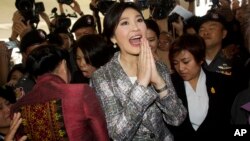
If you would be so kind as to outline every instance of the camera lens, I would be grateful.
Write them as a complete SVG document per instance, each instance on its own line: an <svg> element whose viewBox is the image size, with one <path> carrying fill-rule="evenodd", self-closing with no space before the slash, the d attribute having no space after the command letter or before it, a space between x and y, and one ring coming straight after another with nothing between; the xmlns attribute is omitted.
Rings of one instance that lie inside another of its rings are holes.
<svg viewBox="0 0 250 141"><path fill-rule="evenodd" d="M31 11L32 11L33 7L33 3L28 0L20 0L17 7L18 9L19 10L26 13L26 12Z"/></svg>

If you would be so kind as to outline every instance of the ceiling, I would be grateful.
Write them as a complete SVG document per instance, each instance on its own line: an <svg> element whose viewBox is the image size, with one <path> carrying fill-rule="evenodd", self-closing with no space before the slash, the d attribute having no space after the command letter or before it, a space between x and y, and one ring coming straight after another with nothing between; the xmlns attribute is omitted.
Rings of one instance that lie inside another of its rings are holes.
<svg viewBox="0 0 250 141"><path fill-rule="evenodd" d="M0 22L0 40L5 40L9 38L11 34L12 20L13 13L16 11L15 2L15 0L0 0ZM54 7L58 7L58 5L57 0L34 0L37 2L43 2L45 6L45 10L48 15L51 16L51 11ZM85 14L91 14L92 12L89 8L89 4L91 0L76 0L79 4L82 10ZM63 6L66 14L71 14L73 13L72 8L67 5L65 5ZM38 28L40 28L45 29L47 32L47 28L45 23L40 17L40 23L39 21ZM73 22L77 19L76 18L72 18ZM59 13L59 10L58 11Z"/></svg>

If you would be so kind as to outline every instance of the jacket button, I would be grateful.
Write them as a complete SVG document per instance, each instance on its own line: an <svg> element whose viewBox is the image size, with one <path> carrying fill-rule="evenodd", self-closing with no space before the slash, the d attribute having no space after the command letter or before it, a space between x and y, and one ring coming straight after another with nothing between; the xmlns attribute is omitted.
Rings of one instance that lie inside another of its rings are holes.
<svg viewBox="0 0 250 141"><path fill-rule="evenodd" d="M151 133L150 136L151 139L155 138L155 134L153 133Z"/></svg>

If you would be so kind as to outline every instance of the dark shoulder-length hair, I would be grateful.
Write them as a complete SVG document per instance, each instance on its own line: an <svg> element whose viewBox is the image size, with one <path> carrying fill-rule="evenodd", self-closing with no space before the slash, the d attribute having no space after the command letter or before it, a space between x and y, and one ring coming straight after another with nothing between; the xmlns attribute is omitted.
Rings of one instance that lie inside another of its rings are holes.
<svg viewBox="0 0 250 141"><path fill-rule="evenodd" d="M110 7L105 15L103 23L103 28L104 26L103 32L103 36L107 38L107 40L110 40L113 36L118 25L120 18L123 13L127 8L131 8L135 10L143 16L143 15L139 8L135 3L131 2L117 2Z"/></svg>
<svg viewBox="0 0 250 141"><path fill-rule="evenodd" d="M58 46L48 44L46 45L42 45L34 49L29 55L27 59L26 65L26 69L28 72L29 73L36 77L44 74L47 73L53 72L62 60L66 60L68 67L70 70L69 63L69 55L67 51L59 48Z"/></svg>
<svg viewBox="0 0 250 141"><path fill-rule="evenodd" d="M172 68L174 68L173 61L174 61L174 57L180 53L181 51L185 50L190 52L193 56L196 62L199 63L203 61L204 61L205 57L205 44L204 40L198 35L196 34L184 34L175 40L172 44L169 51L169 57L171 64Z"/></svg>
<svg viewBox="0 0 250 141"><path fill-rule="evenodd" d="M145 23L147 27L147 29L149 29L153 31L154 31L157 36L158 39L160 35L160 30L158 25L154 20L150 18L151 19L147 19L146 18Z"/></svg>
<svg viewBox="0 0 250 141"><path fill-rule="evenodd" d="M108 46L107 42L106 41L101 35L95 34L91 34L80 37L76 42L76 44L74 48L73 49L74 56L76 56L76 51L78 46L84 55L84 58L87 64L89 64L95 67L96 68L98 68L102 66L108 62L112 56L112 48Z"/></svg>

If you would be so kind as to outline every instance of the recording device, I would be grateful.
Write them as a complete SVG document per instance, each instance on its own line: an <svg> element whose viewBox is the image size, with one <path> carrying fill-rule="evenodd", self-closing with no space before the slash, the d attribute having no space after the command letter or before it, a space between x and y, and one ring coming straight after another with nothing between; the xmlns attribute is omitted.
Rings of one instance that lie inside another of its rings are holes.
<svg viewBox="0 0 250 141"><path fill-rule="evenodd" d="M56 29L60 29L65 30L63 29L68 30L70 28L71 24L71 19L67 17L70 15L66 15L64 14L58 15L56 6L55 8L51 9L53 10L51 11L54 16L52 17L55 18L55 23L56 24L52 25L52 32Z"/></svg>
<svg viewBox="0 0 250 141"><path fill-rule="evenodd" d="M169 23L178 22L178 17L179 19L180 15L176 13L172 13L169 17L168 15L168 21Z"/></svg>
<svg viewBox="0 0 250 141"><path fill-rule="evenodd" d="M149 6L151 13L151 14L154 19L158 19L158 20L162 19L167 18L168 15L176 5L176 1L174 0L147 0L147 5Z"/></svg>
<svg viewBox="0 0 250 141"><path fill-rule="evenodd" d="M172 24L174 22L178 22L180 16L181 18L183 23L184 18L177 13L175 12L172 13L172 14L168 16L168 28L169 30L172 34L175 39L176 32L173 27Z"/></svg>
<svg viewBox="0 0 250 141"><path fill-rule="evenodd" d="M104 16L109 8L110 7L115 3L117 2L113 0L99 0L97 3L96 10L99 11L100 11Z"/></svg>
<svg viewBox="0 0 250 141"><path fill-rule="evenodd" d="M144 10L148 8L150 8L151 14L154 19L162 19L166 18L170 11L175 7L176 3L176 1L174 0L120 0L120 2L133 2L141 9L139 10ZM117 1L115 0L98 0L96 10L92 5L91 10L95 10L100 11L104 16L105 14L109 8L110 7Z"/></svg>
<svg viewBox="0 0 250 141"><path fill-rule="evenodd" d="M43 2L37 2L36 4L34 0L16 0L15 4L16 8L20 11L21 15L24 17L24 21L23 21L26 25L27 21L31 21L30 22L31 25L36 24L38 24L40 20L39 18L39 14L40 12L44 12L45 10Z"/></svg>
<svg viewBox="0 0 250 141"><path fill-rule="evenodd" d="M37 13L40 13L45 11L45 7L43 3L44 2L36 2L35 5L35 9Z"/></svg>
<svg viewBox="0 0 250 141"><path fill-rule="evenodd" d="M219 4L219 0L212 0L212 4L211 9L215 9L219 7L220 5Z"/></svg>
<svg viewBox="0 0 250 141"><path fill-rule="evenodd" d="M74 2L72 1L74 0L57 0L57 2L61 4L65 4L69 5Z"/></svg>

